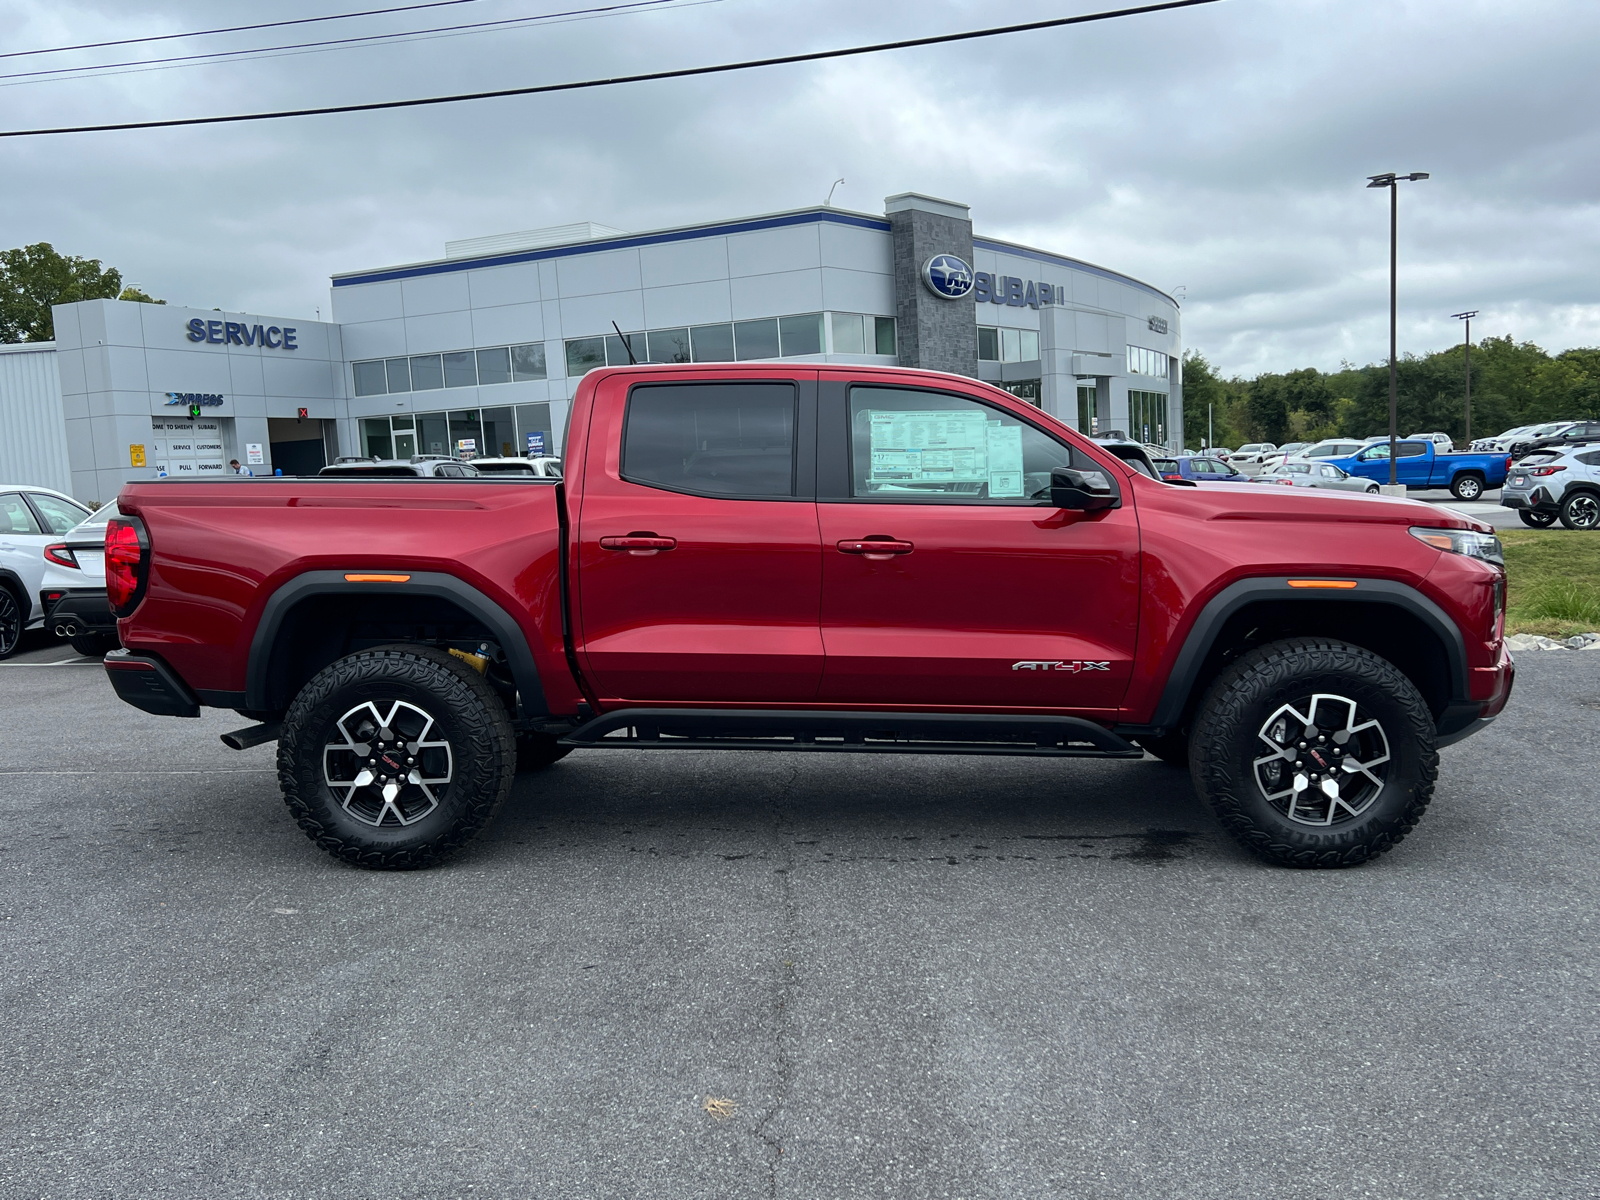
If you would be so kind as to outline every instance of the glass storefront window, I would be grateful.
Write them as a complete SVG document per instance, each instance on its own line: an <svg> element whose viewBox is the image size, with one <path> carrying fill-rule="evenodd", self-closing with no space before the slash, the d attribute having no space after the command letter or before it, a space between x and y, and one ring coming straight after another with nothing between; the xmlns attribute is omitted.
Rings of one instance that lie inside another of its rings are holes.
<svg viewBox="0 0 1600 1200"><path fill-rule="evenodd" d="M1038 331L1024 329L1019 331L1020 339L1019 361L1034 361L1040 359Z"/></svg>
<svg viewBox="0 0 1600 1200"><path fill-rule="evenodd" d="M1130 345L1126 347L1128 373L1161 378L1169 378L1169 358L1166 354L1135 346Z"/></svg>
<svg viewBox="0 0 1600 1200"><path fill-rule="evenodd" d="M775 319L735 322L734 331L737 357L740 361L779 357L779 322Z"/></svg>
<svg viewBox="0 0 1600 1200"><path fill-rule="evenodd" d="M385 394L388 390L383 361L379 361L353 363L354 373L355 393L358 397Z"/></svg>
<svg viewBox="0 0 1600 1200"><path fill-rule="evenodd" d="M567 375L571 378L580 378L591 370L606 365L606 352L605 339L601 337L591 337L568 340L565 344Z"/></svg>
<svg viewBox="0 0 1600 1200"><path fill-rule="evenodd" d="M729 324L716 324L690 328L693 362L719 361L734 361L734 348L733 327Z"/></svg>
<svg viewBox="0 0 1600 1200"><path fill-rule="evenodd" d="M449 429L445 414L441 412L418 414L417 423L416 453L441 455L453 452L449 448Z"/></svg>
<svg viewBox="0 0 1600 1200"><path fill-rule="evenodd" d="M510 347L512 377L514 381L533 381L546 379L547 375L545 348L541 342Z"/></svg>
<svg viewBox="0 0 1600 1200"><path fill-rule="evenodd" d="M980 326L977 331L978 341L978 360L983 361L1000 361L999 333L997 328Z"/></svg>
<svg viewBox="0 0 1600 1200"><path fill-rule="evenodd" d="M1091 386L1080 386L1077 390L1078 414L1077 431L1095 437L1099 433L1097 411L1096 388Z"/></svg>
<svg viewBox="0 0 1600 1200"><path fill-rule="evenodd" d="M646 336L642 333L635 332L619 337L614 334L605 336L607 365L622 366L630 365L629 348L632 350L633 360L640 362L647 362Z"/></svg>
<svg viewBox="0 0 1600 1200"><path fill-rule="evenodd" d="M477 383L485 385L511 382L511 375L509 357L509 348L504 347L477 350Z"/></svg>
<svg viewBox="0 0 1600 1200"><path fill-rule="evenodd" d="M393 456L388 418L369 418L361 421L363 448L364 454L382 459L387 459Z"/></svg>
<svg viewBox="0 0 1600 1200"><path fill-rule="evenodd" d="M779 318L781 353L784 357L823 353L822 317L819 313Z"/></svg>
<svg viewBox="0 0 1600 1200"><path fill-rule="evenodd" d="M444 380L446 388L468 387L477 385L475 356L470 350L443 354Z"/></svg>
<svg viewBox="0 0 1600 1200"><path fill-rule="evenodd" d="M686 363L692 361L688 328L671 329L650 331L648 335L648 361L655 363Z"/></svg>
<svg viewBox="0 0 1600 1200"><path fill-rule="evenodd" d="M396 414L390 418L394 429L397 431L406 430L408 431L414 429L414 419L412 415L408 414Z"/></svg>
<svg viewBox="0 0 1600 1200"><path fill-rule="evenodd" d="M448 413L449 439L445 453L459 457L484 456L484 439L478 410L458 410Z"/></svg>
<svg viewBox="0 0 1600 1200"><path fill-rule="evenodd" d="M1130 422L1129 434L1134 440L1155 444L1165 444L1167 437L1167 419L1168 397L1164 393L1131 390L1128 394Z"/></svg>
<svg viewBox="0 0 1600 1200"><path fill-rule="evenodd" d="M509 407L482 410L483 442L479 449L479 456L502 457L519 457L524 452L518 448L514 410Z"/></svg>
<svg viewBox="0 0 1600 1200"><path fill-rule="evenodd" d="M416 356L410 357L410 371L412 391L420 391L440 389L444 386L440 354Z"/></svg>
<svg viewBox="0 0 1600 1200"><path fill-rule="evenodd" d="M537 453L552 455L556 453L553 442L550 406L547 402L516 406L516 414L518 455L527 456ZM542 449L529 445L529 434L542 435Z"/></svg>
<svg viewBox="0 0 1600 1200"><path fill-rule="evenodd" d="M1020 330L1014 329L1000 329L1001 355L1002 361L1009 362L1020 361Z"/></svg>
<svg viewBox="0 0 1600 1200"><path fill-rule="evenodd" d="M874 317L876 350L877 354L893 356L897 354L896 327L896 319L892 317L880 317Z"/></svg>

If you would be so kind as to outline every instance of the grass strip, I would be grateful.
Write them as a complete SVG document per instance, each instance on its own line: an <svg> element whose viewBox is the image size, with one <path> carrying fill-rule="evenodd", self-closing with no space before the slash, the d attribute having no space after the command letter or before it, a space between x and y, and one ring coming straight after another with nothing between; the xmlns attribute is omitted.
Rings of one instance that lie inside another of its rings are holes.
<svg viewBox="0 0 1600 1200"><path fill-rule="evenodd" d="M1507 573L1507 633L1535 634L1560 638L1600 629L1600 534L1559 529L1543 530L1499 530L1504 547Z"/></svg>

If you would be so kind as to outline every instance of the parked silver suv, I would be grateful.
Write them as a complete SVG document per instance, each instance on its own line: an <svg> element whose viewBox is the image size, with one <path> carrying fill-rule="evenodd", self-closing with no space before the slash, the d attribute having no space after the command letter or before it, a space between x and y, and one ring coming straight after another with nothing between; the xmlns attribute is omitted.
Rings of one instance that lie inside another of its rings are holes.
<svg viewBox="0 0 1600 1200"><path fill-rule="evenodd" d="M1558 518L1566 529L1588 531L1600 528L1600 446L1591 445L1564 451L1550 450L1535 453L1513 466L1501 491L1501 505L1516 510L1523 523L1536 528L1547 528Z"/></svg>

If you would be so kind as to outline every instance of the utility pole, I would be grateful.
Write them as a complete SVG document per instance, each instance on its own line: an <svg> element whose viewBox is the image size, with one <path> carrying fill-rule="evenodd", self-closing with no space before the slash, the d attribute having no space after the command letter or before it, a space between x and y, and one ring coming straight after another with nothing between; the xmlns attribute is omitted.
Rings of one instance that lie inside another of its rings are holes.
<svg viewBox="0 0 1600 1200"><path fill-rule="evenodd" d="M1397 185L1398 181L1416 181L1428 179L1429 173L1415 172L1402 176L1391 172L1369 177L1368 188L1388 188L1391 193L1390 266L1390 338L1389 371L1390 421L1389 456L1389 486L1396 486L1398 482L1396 457L1398 434L1397 408L1398 404L1397 365L1397 232L1398 196Z"/></svg>
<svg viewBox="0 0 1600 1200"><path fill-rule="evenodd" d="M1462 319L1465 323L1464 347L1465 359L1465 425L1464 440L1469 449L1471 444L1471 422L1470 323L1472 318L1478 314L1477 310L1453 314L1456 319Z"/></svg>

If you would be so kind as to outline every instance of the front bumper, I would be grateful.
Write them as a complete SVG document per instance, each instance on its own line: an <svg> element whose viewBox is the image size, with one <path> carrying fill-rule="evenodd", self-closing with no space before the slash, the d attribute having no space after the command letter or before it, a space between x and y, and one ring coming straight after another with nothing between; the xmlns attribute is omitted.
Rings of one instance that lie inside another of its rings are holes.
<svg viewBox="0 0 1600 1200"><path fill-rule="evenodd" d="M1503 710L1510 699L1515 677L1515 664L1509 652L1502 643L1498 659L1494 666L1471 669L1471 701L1447 707L1438 719L1436 727L1436 746L1442 748L1456 743L1488 726Z"/></svg>

